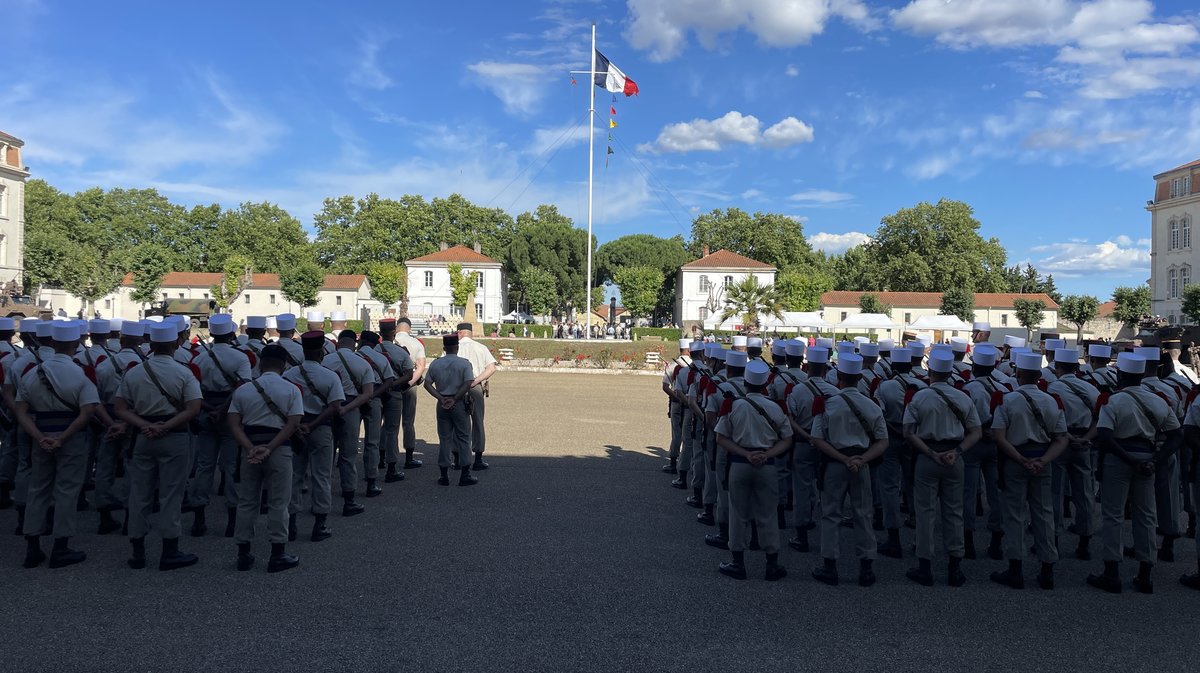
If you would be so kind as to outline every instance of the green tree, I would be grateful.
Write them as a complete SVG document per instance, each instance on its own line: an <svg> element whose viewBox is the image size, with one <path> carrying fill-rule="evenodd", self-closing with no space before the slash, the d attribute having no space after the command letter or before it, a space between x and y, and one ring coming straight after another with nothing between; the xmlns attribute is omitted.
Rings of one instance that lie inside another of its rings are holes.
<svg viewBox="0 0 1200 673"><path fill-rule="evenodd" d="M522 300L530 314L541 316L549 314L554 307L557 297L554 275L547 271L538 267L528 267L519 277L517 287Z"/></svg>
<svg viewBox="0 0 1200 673"><path fill-rule="evenodd" d="M404 265L392 262L377 262L369 267L366 275L371 286L371 297L387 306L391 306L406 296L407 271ZM407 315L406 305L402 307L401 315Z"/></svg>
<svg viewBox="0 0 1200 673"><path fill-rule="evenodd" d="M453 263L448 265L453 305L464 307L470 302L470 298L477 286L477 272L464 272L461 264Z"/></svg>
<svg viewBox="0 0 1200 673"><path fill-rule="evenodd" d="M944 315L953 315L965 322L972 322L974 318L975 297L974 293L964 288L950 288L943 292L938 313Z"/></svg>
<svg viewBox="0 0 1200 673"><path fill-rule="evenodd" d="M147 244L142 246L137 250L131 266L134 289L131 294L131 299L141 305L154 304L157 300L163 277L171 270L168 260L169 253L156 244Z"/></svg>
<svg viewBox="0 0 1200 673"><path fill-rule="evenodd" d="M1065 321L1075 325L1077 329L1076 340L1081 341L1084 324L1094 319L1098 316L1100 302L1098 298L1088 295L1071 295L1066 297L1060 302L1059 315Z"/></svg>
<svg viewBox="0 0 1200 673"><path fill-rule="evenodd" d="M280 286L281 294L288 300L306 308L317 304L320 290L324 286L325 275L322 269L314 262L305 260L286 267L280 274Z"/></svg>
<svg viewBox="0 0 1200 673"><path fill-rule="evenodd" d="M231 256L237 256L248 260L256 271L267 273L281 273L290 266L311 260L313 253L307 236L300 222L285 210L271 203L243 203L236 209L222 212L219 217L210 255L212 264L225 268L225 260Z"/></svg>
<svg viewBox="0 0 1200 673"><path fill-rule="evenodd" d="M586 231L574 227L570 219L560 214L555 206L541 205L533 213L525 212L516 218L516 229L506 263L512 274L518 279L529 267L538 267L549 272L554 276L557 295L554 309L565 311L570 308L582 308L586 302L586 279L588 240ZM594 236L590 243L595 251Z"/></svg>
<svg viewBox="0 0 1200 673"><path fill-rule="evenodd" d="M764 314L781 319L785 306L778 293L772 285L760 285L756 276L748 274L744 279L733 284L726 289L726 305L721 315L721 323L735 316L741 316L745 330L752 334L757 333L761 327L760 316Z"/></svg>
<svg viewBox="0 0 1200 673"><path fill-rule="evenodd" d="M1193 322L1200 318L1200 285L1194 284L1190 284L1183 288L1181 307L1182 314L1185 319Z"/></svg>
<svg viewBox="0 0 1200 673"><path fill-rule="evenodd" d="M664 277L662 271L654 267L640 266L618 267L613 274L613 279L621 291L621 300L624 307L633 318L640 318L649 317L654 311L658 298L658 294L664 283Z"/></svg>
<svg viewBox="0 0 1200 673"><path fill-rule="evenodd" d="M675 303L678 269L694 258L686 251L683 237L662 238L647 234L635 234L618 238L601 245L595 252L596 281L615 281L615 271L622 267L647 267L660 269L664 279L658 291L653 313L655 319L671 312Z"/></svg>
<svg viewBox="0 0 1200 673"><path fill-rule="evenodd" d="M1113 292L1113 300L1115 303L1113 316L1127 326L1134 326L1145 315L1150 314L1151 302L1151 294L1149 286L1143 285L1135 287L1124 286L1116 288Z"/></svg>
<svg viewBox="0 0 1200 673"><path fill-rule="evenodd" d="M815 255L804 235L802 225L798 220L782 214L757 212L751 215L737 208L729 208L723 211L718 209L698 216L693 223L688 251L695 257L699 256L706 245L711 251L726 249L758 261L771 264L781 270L814 263Z"/></svg>
<svg viewBox="0 0 1200 673"><path fill-rule="evenodd" d="M1046 303L1041 300L1031 300L1020 298L1013 301L1014 311L1015 315L1019 324L1027 330L1027 339L1031 339L1034 328L1040 325L1043 319L1043 312L1046 307Z"/></svg>
<svg viewBox="0 0 1200 673"><path fill-rule="evenodd" d="M834 288L833 278L820 272L804 273L793 270L778 273L775 286L788 311L815 311L820 308L822 295Z"/></svg>
<svg viewBox="0 0 1200 673"><path fill-rule="evenodd" d="M872 293L867 293L860 296L859 303L859 308L862 313L879 314L884 314L891 317L892 306L883 303L877 295Z"/></svg>
<svg viewBox="0 0 1200 673"><path fill-rule="evenodd" d="M857 291L883 290L883 279L882 270L876 262L874 252L861 245L849 249L842 255L832 257L829 262L835 290Z"/></svg>
<svg viewBox="0 0 1200 673"><path fill-rule="evenodd" d="M249 284L252 277L253 269L249 259L240 255L231 255L225 258L220 282L210 288L211 295L219 308L227 310Z"/></svg>

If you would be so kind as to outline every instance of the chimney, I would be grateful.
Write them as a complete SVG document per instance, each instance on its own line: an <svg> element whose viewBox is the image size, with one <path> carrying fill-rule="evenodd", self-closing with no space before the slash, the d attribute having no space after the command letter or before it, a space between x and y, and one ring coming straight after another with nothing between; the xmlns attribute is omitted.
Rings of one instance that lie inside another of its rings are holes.
<svg viewBox="0 0 1200 673"><path fill-rule="evenodd" d="M708 245L704 245L702 249L702 257L707 257L710 253L710 249Z"/></svg>
<svg viewBox="0 0 1200 673"><path fill-rule="evenodd" d="M439 251L444 251L448 249L448 243L444 240L440 242L439 247Z"/></svg>
<svg viewBox="0 0 1200 673"><path fill-rule="evenodd" d="M481 251L481 246L479 242L475 242L473 246L474 252L482 254Z"/></svg>

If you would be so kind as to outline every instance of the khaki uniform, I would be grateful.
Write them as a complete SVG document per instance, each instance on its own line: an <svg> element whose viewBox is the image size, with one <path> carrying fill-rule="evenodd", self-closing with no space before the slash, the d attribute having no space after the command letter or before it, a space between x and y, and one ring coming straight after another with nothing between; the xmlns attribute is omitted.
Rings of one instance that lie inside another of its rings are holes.
<svg viewBox="0 0 1200 673"><path fill-rule="evenodd" d="M310 426L310 433L299 441L293 441L293 464L292 495L289 513L296 514L302 510L302 494L307 473L311 479L311 510L313 514L328 514L331 509L332 468L334 460L334 432L340 421L336 417L317 426ZM304 360L300 365L286 370L282 378L300 387L301 391L305 423L312 423L330 404L346 400L340 376L317 362Z"/></svg>
<svg viewBox="0 0 1200 673"><path fill-rule="evenodd" d="M747 546L751 521L756 524L762 549L768 554L779 553L779 532L774 520L778 486L775 462L781 458L771 458L763 466L756 467L740 456L729 455L729 510L730 530L729 549L734 552L743 552ZM714 432L728 437L740 446L751 451L768 449L781 439L790 438L793 433L786 414L778 404L758 393L750 393L743 399L732 400L726 412L718 421ZM757 404L770 419L765 419L751 404Z"/></svg>
<svg viewBox="0 0 1200 673"><path fill-rule="evenodd" d="M471 464L470 425L471 413L469 409L471 403L469 395L455 403L450 410L437 407L437 426L439 438L438 467L445 469L450 468L455 457L460 467L465 468ZM444 355L429 365L426 377L439 394L445 396L455 396L465 387L470 386L475 376L469 361L456 355Z"/></svg>
<svg viewBox="0 0 1200 673"><path fill-rule="evenodd" d="M31 442L29 437L20 427L14 427L15 461L13 497L17 506L22 507L26 506L31 470ZM54 350L44 346L22 349L16 360L11 360L9 356L0 361L6 367L5 376L6 385L11 385L14 397L21 378L33 365L55 356Z"/></svg>
<svg viewBox="0 0 1200 673"><path fill-rule="evenodd" d="M125 467L127 450L131 447L135 434L132 430L114 439L101 438L97 449L95 472L95 505L98 510L107 511L125 508L128 496L128 477L118 486L117 473L129 475ZM101 402L111 418L116 419L113 403L125 374L130 368L140 363L142 358L133 349L121 349L115 352L110 351L96 369L97 386Z"/></svg>
<svg viewBox="0 0 1200 673"><path fill-rule="evenodd" d="M383 357L393 375L400 381L383 401L382 431L380 443L380 449L385 456L388 463L400 463L400 435L406 404L410 395L415 399L416 391L409 387L415 367L413 361L402 347L390 342L382 342L374 348ZM415 450L415 436L412 444Z"/></svg>
<svg viewBox="0 0 1200 673"><path fill-rule="evenodd" d="M705 475L702 468L703 464L703 447L697 443L702 442L703 430L689 405L681 405L681 437L682 449L678 463L679 469L688 471L690 482L684 486L694 489L703 488ZM704 370L693 361L689 366L677 368L672 381L672 388L676 393L687 396L690 389L704 376Z"/></svg>
<svg viewBox="0 0 1200 673"><path fill-rule="evenodd" d="M1045 469L1039 474L1031 474L1015 461L1006 459L1003 463L1005 479L1004 501L1005 553L1009 560L1022 560L1028 549L1025 539L1025 512L1027 506L1038 558L1043 563L1054 563L1058 560L1051 495L1051 470ZM992 424L993 429L1005 429L1007 441L1026 459L1042 458L1054 440L1067 432L1066 416L1054 397L1031 384L1022 386L1005 396L1002 404L996 409Z"/></svg>
<svg viewBox="0 0 1200 673"><path fill-rule="evenodd" d="M964 533L969 534L977 530L975 505L982 480L988 505L987 528L992 533L1003 532L1003 514L1004 510L998 485L999 464L998 459L998 450L989 433L993 418L992 407L1000 404L1004 394L1011 392L1011 386L991 376L970 379L962 388L971 398L981 422L984 435L973 448L962 456L964 463Z"/></svg>
<svg viewBox="0 0 1200 673"><path fill-rule="evenodd" d="M706 393L703 409L707 418L710 413L718 420L723 407L729 399L745 397L746 391L743 377L739 376L721 380L718 376L710 380L710 385ZM715 420L713 428L714 453L712 461L714 475L717 481L716 519L718 523L729 523L729 453L716 444Z"/></svg>
<svg viewBox="0 0 1200 673"><path fill-rule="evenodd" d="M889 434L889 444L878 470L878 482L885 530L897 530L902 526L901 497L902 489L908 496L908 502L912 504L912 458L902 432L903 418L910 388L923 389L928 385L910 373L901 373L880 382L875 390L875 398L883 411Z"/></svg>
<svg viewBox="0 0 1200 673"><path fill-rule="evenodd" d="M342 415L342 424L339 432L334 437L342 494L352 493L356 490L358 477L357 460L359 453L359 431L362 418L362 406ZM336 373L341 379L346 402L351 403L369 383L379 384L377 377L369 364L354 351L346 348L340 348L323 359L322 365Z"/></svg>
<svg viewBox="0 0 1200 673"><path fill-rule="evenodd" d="M669 449L669 456L671 460L679 460L683 437L683 407L672 397L669 404L669 417L671 424L671 443ZM687 367L691 361L690 356L680 355L665 366L662 384L672 388L675 375L680 367Z"/></svg>
<svg viewBox="0 0 1200 673"><path fill-rule="evenodd" d="M944 548L949 556L960 558L964 555L963 498L964 463L960 458L950 467L943 466L922 453L916 457L913 481L917 536L917 556L922 559L933 559L935 533L939 520ZM968 395L944 383L934 383L928 388L917 392L912 398L904 413L903 424L915 426L915 433L935 452L954 451L965 435L967 428L980 427L978 414ZM938 393L942 393L966 420L965 428Z"/></svg>
<svg viewBox="0 0 1200 673"><path fill-rule="evenodd" d="M1155 477L1156 512L1159 529L1166 535L1180 535L1183 531L1181 512L1183 508L1181 474L1178 452L1159 462ZM1174 385L1155 376L1148 375L1143 378L1142 385L1158 393L1167 400L1173 413L1178 419L1182 419L1186 412L1185 405L1185 394Z"/></svg>
<svg viewBox="0 0 1200 673"><path fill-rule="evenodd" d="M371 348L363 348L357 351L363 360L369 365L376 380L376 392L372 399L362 407L362 420L364 431L364 444L363 453L364 477L373 482L378 476L379 463L383 457L381 453L381 440L384 400L379 387L394 379L395 375L387 359L378 351Z"/></svg>
<svg viewBox="0 0 1200 673"><path fill-rule="evenodd" d="M855 474L844 463L825 457L826 461L821 498L821 552L824 559L839 559L840 540L839 531L841 525L843 504L849 494L854 530L856 554L859 559L875 559L877 545L872 526L873 505L870 467L865 465ZM845 389L825 401L823 412L814 416L811 434L824 440L844 455L851 457L863 455L874 442L888 439L887 427L881 410L875 403L856 389Z"/></svg>
<svg viewBox="0 0 1200 673"><path fill-rule="evenodd" d="M268 534L270 543L286 543L288 539L288 515L293 477L293 453L290 440L280 445L260 464L250 464L248 452L242 451L240 458L241 480L235 538L236 543L253 542L262 489L268 490ZM253 445L269 444L288 421L274 412L264 398L269 398L288 419L303 416L302 392L298 386L273 372L265 372L251 383L240 387L233 393L228 413L240 414L243 430Z"/></svg>
<svg viewBox="0 0 1200 673"><path fill-rule="evenodd" d="M1185 481L1190 489L1192 504L1200 503L1200 474L1197 474L1197 469L1194 462L1197 458L1193 456L1188 467L1193 468L1190 474L1185 474ZM1198 398L1188 407L1183 424L1189 426L1196 427L1200 427L1200 398ZM1198 526L1196 535L1197 549L1200 549L1200 526Z"/></svg>
<svg viewBox="0 0 1200 673"><path fill-rule="evenodd" d="M416 443L415 420L419 387L423 381L424 374L422 379L412 382L412 386L403 392L403 412L402 416L403 446L407 457L411 458L415 450ZM421 341L409 333L405 332L397 332L394 343L406 352L415 368L417 362L427 359L425 347Z"/></svg>
<svg viewBox="0 0 1200 673"><path fill-rule="evenodd" d="M239 460L239 447L230 432L224 412L215 421L203 410L197 417L200 432L195 441L194 476L189 486L185 501L185 508L192 509L207 507L214 485L214 474L218 465L224 477L226 509L235 509L239 502L236 474ZM252 367L248 355L225 343L215 343L195 359L194 363L200 372L202 397L207 407L224 408L235 388L252 378Z"/></svg>
<svg viewBox="0 0 1200 673"><path fill-rule="evenodd" d="M54 508L54 536L61 538L74 536L76 531L76 503L86 477L88 457L88 431L86 426L74 434L51 454L39 446L32 446L30 460L31 470L23 532L26 536L43 534L49 509ZM28 403L30 414L39 430L46 435L59 435L78 418L86 407L100 404L97 390L81 369L69 356L56 354L40 365L36 365L22 376L17 386L16 401ZM42 380L43 373L49 386Z"/></svg>
<svg viewBox="0 0 1200 673"><path fill-rule="evenodd" d="M477 456L482 456L486 447L485 418L485 398L483 394L482 385L472 387L468 395L471 401L470 413L471 417L471 450ZM471 362L473 374L477 378L489 365L497 363L487 347L469 338L460 339L459 356Z"/></svg>
<svg viewBox="0 0 1200 673"><path fill-rule="evenodd" d="M288 356L286 362L285 371L304 362L304 358L303 347L300 342L292 338L281 338L275 343L287 351Z"/></svg>
<svg viewBox="0 0 1200 673"><path fill-rule="evenodd" d="M180 514L191 458L191 446L189 428L185 425L162 437L151 439L138 433L130 463L129 536L135 539L144 537L150 529L150 517L157 487L160 505L157 526L163 539L179 538L180 532ZM193 371L166 355L151 355L149 359L129 370L119 386L117 397L126 401L133 412L147 421L159 422L168 420L182 411L161 393L146 370L151 369L164 390L182 405L203 398L200 383Z"/></svg>
<svg viewBox="0 0 1200 673"><path fill-rule="evenodd" d="M814 527L814 511L820 507L820 495L817 488L817 474L820 456L819 451L808 442L797 435L793 445L791 470L792 476L794 528L806 529ZM786 404L789 417L799 426L810 434L814 416L814 406L816 398L837 395L840 391L821 377L810 377L803 384L793 387Z"/></svg>
<svg viewBox="0 0 1200 673"><path fill-rule="evenodd" d="M1092 537L1095 527L1095 483L1093 472L1092 450L1087 446L1077 448L1071 444L1054 462L1053 469L1052 495L1055 517L1056 531L1060 533L1066 529L1063 514L1063 501L1068 482L1075 511L1074 521L1076 535ZM1062 402L1066 419L1068 433L1075 437L1081 437L1089 431L1093 423L1099 392L1094 386L1075 376L1065 376L1049 384L1047 390Z"/></svg>
<svg viewBox="0 0 1200 673"><path fill-rule="evenodd" d="M17 449L16 444L17 424L7 408L0 408L0 422L3 426L0 430L0 490L5 492L14 488L17 465ZM19 358L22 349L9 342L0 342L0 383L9 382L14 390L18 378L9 369L10 365Z"/></svg>

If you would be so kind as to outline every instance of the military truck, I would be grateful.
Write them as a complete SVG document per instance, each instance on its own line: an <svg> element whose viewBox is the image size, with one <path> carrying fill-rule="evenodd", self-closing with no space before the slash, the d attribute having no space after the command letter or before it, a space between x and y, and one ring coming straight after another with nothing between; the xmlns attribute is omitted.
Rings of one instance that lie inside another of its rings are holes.
<svg viewBox="0 0 1200 673"><path fill-rule="evenodd" d="M7 317L18 319L33 317L40 317L45 311L39 308L32 298L27 295L15 294L0 295L0 315Z"/></svg>
<svg viewBox="0 0 1200 673"><path fill-rule="evenodd" d="M168 298L145 313L149 316L156 315L162 316L175 315L183 315L190 319L192 331L207 329L210 314L216 312L217 306L216 301L211 299L192 299Z"/></svg>

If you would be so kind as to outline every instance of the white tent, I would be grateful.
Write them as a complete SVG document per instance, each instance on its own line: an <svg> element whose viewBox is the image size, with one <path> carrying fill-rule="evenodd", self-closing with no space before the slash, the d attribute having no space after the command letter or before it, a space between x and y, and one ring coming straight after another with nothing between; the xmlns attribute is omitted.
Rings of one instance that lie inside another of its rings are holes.
<svg viewBox="0 0 1200 673"><path fill-rule="evenodd" d="M936 315L930 316L926 315L918 318L907 326L909 329L916 330L953 331L970 331L972 325L963 321L956 316L950 315Z"/></svg>
<svg viewBox="0 0 1200 673"><path fill-rule="evenodd" d="M502 322L513 322L524 323L532 319L532 316L524 312L519 312L514 310L503 316L502 317Z"/></svg>
<svg viewBox="0 0 1200 673"><path fill-rule="evenodd" d="M802 330L829 330L833 329L834 325L825 321L822 316L821 312L815 311L813 312L784 312L781 320L776 320L772 321L771 325Z"/></svg>
<svg viewBox="0 0 1200 673"><path fill-rule="evenodd" d="M877 329L890 330L898 328L902 325L896 322L890 317L885 314L858 313L849 316L836 326L838 330L862 329Z"/></svg>
<svg viewBox="0 0 1200 673"><path fill-rule="evenodd" d="M759 314L759 324L762 332L781 331L829 330L835 327L823 319L820 312L783 312L781 319L767 314ZM711 330L734 331L743 326L743 316L736 315L723 322L719 322L721 314L714 314L704 321L703 326L705 330Z"/></svg>

